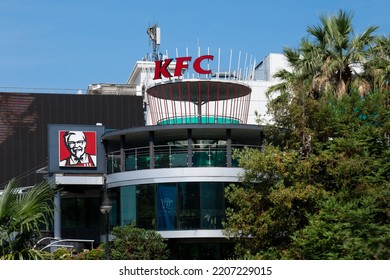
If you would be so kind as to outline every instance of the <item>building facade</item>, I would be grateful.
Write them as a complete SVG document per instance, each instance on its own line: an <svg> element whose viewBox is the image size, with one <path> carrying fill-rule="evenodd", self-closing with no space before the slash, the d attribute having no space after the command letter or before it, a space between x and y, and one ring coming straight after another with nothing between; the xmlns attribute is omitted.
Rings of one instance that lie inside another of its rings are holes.
<svg viewBox="0 0 390 280"><path fill-rule="evenodd" d="M12 92L0 92L0 153L1 157L0 190L14 177L21 186L31 186L43 179L42 173L36 173L40 169L45 169L48 163L48 124L57 124L94 125L101 122L107 129L118 129L145 125L141 97L132 95L97 95L46 93Z"/></svg>
<svg viewBox="0 0 390 280"><path fill-rule="evenodd" d="M109 216L109 228L120 225L134 224L139 227L156 230L167 240L173 259L220 259L229 258L233 251L233 241L225 236L223 226L227 204L224 195L225 188L230 184L239 184L239 177L242 170L232 156L233 150L248 147L261 149L263 141L263 125L271 120L266 113L266 100L265 92L269 86L275 83L271 76L281 68L286 68L285 58L278 54L271 54L258 64L252 60L245 69L229 69L213 68L211 55L177 58L170 61L138 61L131 73L126 84L91 84L86 95L1 94L2 106L13 112L14 118L0 111L8 117L0 143L4 163L13 154L18 155L17 144L38 134L37 138L26 145L33 160L20 170L13 169L1 179L5 182L30 170L34 170L27 181L21 181L24 186L33 185L43 174L50 183L62 187L55 200L57 210L51 235L58 239L77 239L92 240L96 245L105 240L104 218L100 213L99 208L106 192L113 203ZM80 152L90 154L90 158L100 157L99 163L76 162ZM24 105L17 114L10 109L14 103ZM21 156L13 159L19 169L23 160ZM23 135L19 136L15 126L15 121L20 127Z"/></svg>
<svg viewBox="0 0 390 280"><path fill-rule="evenodd" d="M239 184L239 177L242 170L232 156L233 150L248 147L260 149L264 139L262 120L256 120L256 113L263 114L267 122L265 90L276 81L259 79L269 77L281 67L281 55L271 54L266 60L249 71L246 77L240 76L239 71L227 72L216 71L214 74L192 75L176 71L180 59L174 64L170 64L167 70L172 77L163 77L155 72L155 62L149 61L139 62L129 78L129 83L137 80L139 92L144 99L146 126L109 132L102 135L106 146L107 162L107 186L110 197L113 202L113 209L110 215L111 225L125 225L133 222L136 226L158 231L167 241L170 246L172 258L184 259L203 258L220 259L232 257L233 241L224 234L223 226L227 204L224 193L228 184ZM189 65L184 65L185 71L189 71ZM176 78L173 73L180 73Z"/></svg>
<svg viewBox="0 0 390 280"><path fill-rule="evenodd" d="M86 239L95 240L96 245L100 240L100 233L102 229L102 220L99 209L102 195L102 181L94 180L92 176L82 176L82 172L75 180L66 170L53 174L48 173L48 161L50 146L50 139L47 128L52 124L72 124L72 126L87 126L96 127L97 123L103 124L107 130L140 126L144 126L143 97L128 95L117 96L113 95L91 95L48 93L14 92L0 92L0 154L1 158L0 169L0 192L8 183L11 179L15 179L22 188L27 188L48 178L61 188L62 206L60 217L62 221L61 233L57 233L55 237L78 239ZM47 228L47 234L53 236L53 228ZM102 177L102 173L94 176Z"/></svg>

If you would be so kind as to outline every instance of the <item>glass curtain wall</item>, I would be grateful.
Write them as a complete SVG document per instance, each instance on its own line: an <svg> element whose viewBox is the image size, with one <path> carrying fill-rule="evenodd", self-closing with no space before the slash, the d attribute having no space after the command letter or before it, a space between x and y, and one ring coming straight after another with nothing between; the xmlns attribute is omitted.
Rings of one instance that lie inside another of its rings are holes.
<svg viewBox="0 0 390 280"><path fill-rule="evenodd" d="M206 229L223 229L222 225L225 215L225 207L224 188L229 183L215 182L183 182L179 183L150 184L133 186L124 186L118 189L111 191L110 197L115 200L114 204L116 209L111 217L112 221L119 225L126 225L134 222L139 227L158 230L183 230Z"/></svg>

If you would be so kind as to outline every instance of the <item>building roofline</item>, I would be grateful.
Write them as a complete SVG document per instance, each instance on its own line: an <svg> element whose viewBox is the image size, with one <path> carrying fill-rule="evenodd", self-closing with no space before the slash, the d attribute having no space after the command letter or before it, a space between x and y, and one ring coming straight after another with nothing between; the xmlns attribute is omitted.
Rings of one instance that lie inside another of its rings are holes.
<svg viewBox="0 0 390 280"><path fill-rule="evenodd" d="M109 140L117 137L123 135L142 132L161 131L175 130L192 129L201 130L199 129L212 130L219 129L219 130L223 129L224 130L228 129L235 130L243 130L260 131L264 130L264 126L260 125L244 124L238 124L240 125L234 124L176 124L174 125L154 125L130 128L119 130L110 131L103 134L102 139L105 140Z"/></svg>

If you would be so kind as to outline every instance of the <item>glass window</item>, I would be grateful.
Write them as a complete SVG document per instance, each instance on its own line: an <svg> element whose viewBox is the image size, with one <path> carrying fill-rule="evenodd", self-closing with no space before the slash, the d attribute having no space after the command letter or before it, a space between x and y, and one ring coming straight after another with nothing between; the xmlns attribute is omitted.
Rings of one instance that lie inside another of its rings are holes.
<svg viewBox="0 0 390 280"><path fill-rule="evenodd" d="M218 166L225 167L227 160L226 155L227 151L226 140L203 140L195 139L193 147L193 155L192 160L193 167L203 167Z"/></svg>
<svg viewBox="0 0 390 280"><path fill-rule="evenodd" d="M156 220L155 197L155 185L140 185L136 187L136 198L137 220L137 226L142 228L149 229L156 229Z"/></svg>
<svg viewBox="0 0 390 280"><path fill-rule="evenodd" d="M109 189L108 192L108 196L110 199L112 204L112 208L109 213L109 221L110 227L112 230L112 228L120 223L120 215L121 217L120 209L121 201L119 200L120 196L120 189ZM103 221L106 221L104 219L104 215L102 215L103 217ZM102 224L104 225L105 222Z"/></svg>
<svg viewBox="0 0 390 280"><path fill-rule="evenodd" d="M199 229L200 225L200 213L199 208L200 210L199 191L199 183L180 183L178 189L178 218L179 220L178 225L178 229L184 230L191 229Z"/></svg>
<svg viewBox="0 0 390 280"><path fill-rule="evenodd" d="M173 151L172 154L171 159L172 167L187 167L188 165L188 156L187 151Z"/></svg>
<svg viewBox="0 0 390 280"><path fill-rule="evenodd" d="M145 152L141 153L141 152L137 155L136 162L136 169L140 170L145 169L149 169L150 167L150 159L149 152Z"/></svg>
<svg viewBox="0 0 390 280"><path fill-rule="evenodd" d="M128 155L130 156L126 156L125 161L125 171L129 171L136 170L136 157L133 155Z"/></svg>
<svg viewBox="0 0 390 280"><path fill-rule="evenodd" d="M101 216L100 211L100 197L74 197L70 198L63 198L61 201L61 216L62 238L85 238L85 236L89 236L96 241L100 240L99 239L99 228Z"/></svg>
<svg viewBox="0 0 390 280"><path fill-rule="evenodd" d="M175 224L176 217L177 191L176 184L160 184L157 189L157 213L158 217L157 230L172 230L176 229L176 222Z"/></svg>
<svg viewBox="0 0 390 280"><path fill-rule="evenodd" d="M110 174L118 172L120 172L120 156L118 155L109 155L107 159L107 173Z"/></svg>
<svg viewBox="0 0 390 280"><path fill-rule="evenodd" d="M201 229L222 229L222 222L224 218L224 183L218 183L211 182L207 183L200 183L201 219Z"/></svg>
<svg viewBox="0 0 390 280"><path fill-rule="evenodd" d="M154 184L134 186L126 186L121 188L121 223L126 225L125 221L132 220L136 214L137 226L143 228L161 230L182 230L205 229L223 229L222 225L225 215L225 209L224 186L227 184L220 182L207 182L203 183L195 182L185 182L181 183L174 183Z"/></svg>
<svg viewBox="0 0 390 280"><path fill-rule="evenodd" d="M171 167L170 160L170 155L169 151L163 151L159 150L155 155L155 168L169 168Z"/></svg>
<svg viewBox="0 0 390 280"><path fill-rule="evenodd" d="M120 216L120 225L127 225L131 224L136 221L136 186L124 186L120 188L120 209L121 207Z"/></svg>
<svg viewBox="0 0 390 280"><path fill-rule="evenodd" d="M62 223L62 227L67 228L67 227L72 228L94 226L98 226L100 217L97 213L100 213L100 209L99 198L83 198L73 198L63 199L61 202Z"/></svg>

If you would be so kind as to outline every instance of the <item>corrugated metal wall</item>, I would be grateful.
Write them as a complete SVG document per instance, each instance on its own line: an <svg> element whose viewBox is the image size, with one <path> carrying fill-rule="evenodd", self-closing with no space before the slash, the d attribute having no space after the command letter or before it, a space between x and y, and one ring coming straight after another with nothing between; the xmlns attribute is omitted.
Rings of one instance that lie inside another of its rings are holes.
<svg viewBox="0 0 390 280"><path fill-rule="evenodd" d="M100 122L108 129L121 129L140 126L144 126L144 119L142 101L142 97L138 96L98 95L45 94L5 93L0 93L0 190L4 187L10 179L17 178L21 186L29 186L43 180L42 174L36 174L36 170L47 165L48 150L47 143L48 131L47 124L72 124L93 125Z"/></svg>

